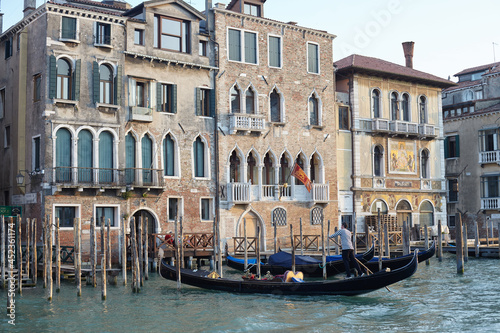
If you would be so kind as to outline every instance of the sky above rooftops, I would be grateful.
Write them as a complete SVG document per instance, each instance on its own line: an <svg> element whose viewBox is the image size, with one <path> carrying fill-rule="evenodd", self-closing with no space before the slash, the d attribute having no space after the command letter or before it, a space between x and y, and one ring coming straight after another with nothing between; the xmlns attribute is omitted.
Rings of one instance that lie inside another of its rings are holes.
<svg viewBox="0 0 500 333"><path fill-rule="evenodd" d="M296 21L300 26L326 31L337 36L333 42L334 62L355 53L388 61L405 66L405 61L401 42L415 41L413 64L415 69L444 78L450 76L452 81L457 81L453 75L464 69L500 61L500 35L497 28L500 0L477 0L473 2L466 0L359 0L352 1L338 0L267 0L264 9L265 17L282 22ZM23 0L0 0L4 31L22 19ZM205 5L205 0L185 0L197 9L203 12ZM141 0L128 0L132 6L138 5ZM221 1L213 0L214 4L219 2L229 4L229 0ZM46 1L37 0L37 7Z"/></svg>

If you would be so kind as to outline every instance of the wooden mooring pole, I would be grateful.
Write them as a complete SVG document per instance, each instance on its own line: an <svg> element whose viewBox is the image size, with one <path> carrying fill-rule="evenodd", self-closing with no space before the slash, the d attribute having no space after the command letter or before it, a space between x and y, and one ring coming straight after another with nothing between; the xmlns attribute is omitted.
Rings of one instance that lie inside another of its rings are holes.
<svg viewBox="0 0 500 333"><path fill-rule="evenodd" d="M277 225L276 221L273 222L274 236L274 253L277 253Z"/></svg>
<svg viewBox="0 0 500 333"><path fill-rule="evenodd" d="M133 292L138 292L137 280L136 271L136 245L135 247L136 236L135 217L130 218L130 237L131 259L131 268L132 278L131 287Z"/></svg>
<svg viewBox="0 0 500 333"><path fill-rule="evenodd" d="M299 223L300 231L300 247L301 255L305 254L303 252L303 230L302 219L301 217L299 221L300 225ZM292 270L295 272L295 269Z"/></svg>
<svg viewBox="0 0 500 333"><path fill-rule="evenodd" d="M97 264L97 260L96 227L96 223L97 221L92 217L90 221L90 256L91 272L92 276L87 283L91 282L90 283L95 289L97 286L97 272L96 268Z"/></svg>
<svg viewBox="0 0 500 333"><path fill-rule="evenodd" d="M61 266L60 245L60 220L58 216L55 220L55 232L56 250L55 248L56 254L56 292L60 292L61 274Z"/></svg>
<svg viewBox="0 0 500 333"><path fill-rule="evenodd" d="M438 259L441 263L443 254L442 243L443 239L442 238L442 229L441 220L438 220L438 233L437 237L438 247Z"/></svg>
<svg viewBox="0 0 500 333"><path fill-rule="evenodd" d="M329 237L331 233L330 234L331 228L330 230L331 226L331 223L329 218L328 222L327 231L328 238L327 236L327 246L328 251L327 253L329 257L330 255L330 237Z"/></svg>
<svg viewBox="0 0 500 333"><path fill-rule="evenodd" d="M326 264L326 253L325 244L324 225L324 221L322 218L321 223L321 231L322 249L322 256L323 274L323 279L325 280L327 279Z"/></svg>
<svg viewBox="0 0 500 333"><path fill-rule="evenodd" d="M340 251L339 242L339 236L337 235L334 240L335 246L335 254L338 255L339 255ZM338 231L338 227L335 227L334 230L336 232Z"/></svg>
<svg viewBox="0 0 500 333"><path fill-rule="evenodd" d="M378 261L379 271L383 270L382 269L382 242L383 244L382 237L381 217L380 214L380 208L377 209L378 213L377 220L378 240Z"/></svg>
<svg viewBox="0 0 500 333"><path fill-rule="evenodd" d="M245 271L248 267L248 259L247 238L246 219L245 217L243 221L244 225L244 269ZM214 246L215 244L215 234L214 236ZM215 249L215 246L214 247Z"/></svg>
<svg viewBox="0 0 500 333"><path fill-rule="evenodd" d="M43 288L47 288L47 260L48 262L47 253L47 222L48 216L44 216L43 220L42 221L42 230L43 250L43 273L42 271L43 279Z"/></svg>
<svg viewBox="0 0 500 333"><path fill-rule="evenodd" d="M295 273L295 249L293 235L293 226L294 225L290 224L290 236L291 242L292 260L292 272Z"/></svg>
<svg viewBox="0 0 500 333"><path fill-rule="evenodd" d="M29 279L30 275L30 262L31 258L30 257L30 253L31 249L30 245L30 220L28 217L26 220L26 227L25 231L26 235L26 252L25 257L26 255L25 263L26 261L25 269L27 278Z"/></svg>
<svg viewBox="0 0 500 333"><path fill-rule="evenodd" d="M82 295L82 291L81 268L81 220L80 218L76 218L74 223L75 225L75 253L74 257L75 261L75 275L77 287L77 296L81 296Z"/></svg>
<svg viewBox="0 0 500 333"><path fill-rule="evenodd" d="M424 226L425 247L425 249L428 250L429 248L428 228L426 224ZM430 262L428 258L426 261L426 265L430 265Z"/></svg>
<svg viewBox="0 0 500 333"><path fill-rule="evenodd" d="M149 237L148 232L149 218L145 218L144 229L145 234L144 247L144 278L145 280L149 280L149 253L148 255L149 247Z"/></svg>
<svg viewBox="0 0 500 333"><path fill-rule="evenodd" d="M105 222L105 218L101 216L101 271L101 296L102 300L105 300L107 296L107 289L106 270L107 266L106 259L106 243Z"/></svg>
<svg viewBox="0 0 500 333"><path fill-rule="evenodd" d="M261 233L260 226L257 226L256 248L256 252L257 274L258 279L261 279L261 274L260 255L260 239Z"/></svg>
<svg viewBox="0 0 500 333"><path fill-rule="evenodd" d="M475 248L475 256L477 259L480 255L480 249L479 232L478 225L477 221L474 222L475 238L474 246Z"/></svg>
<svg viewBox="0 0 500 333"><path fill-rule="evenodd" d="M463 222L463 246L464 250L463 254L464 258L464 262L467 263L468 261L468 238L467 227L467 223L465 222Z"/></svg>
<svg viewBox="0 0 500 333"><path fill-rule="evenodd" d="M121 251L121 257L122 271L123 285L127 285L127 258L126 237L126 231L125 220L123 217L121 227L121 240L122 244Z"/></svg>
<svg viewBox="0 0 500 333"><path fill-rule="evenodd" d="M390 258L390 249L389 240L388 227L387 223L384 223L384 237L385 253L386 257ZM367 244L367 249L368 247L368 242Z"/></svg>
<svg viewBox="0 0 500 333"><path fill-rule="evenodd" d="M33 249L33 263L32 268L33 272L32 274L33 280L33 282L36 286L37 282L38 267L37 248L37 221L36 219L32 219L32 226L31 231L32 229Z"/></svg>
<svg viewBox="0 0 500 333"><path fill-rule="evenodd" d="M463 230L461 214L460 213L456 213L456 220L458 225L456 227L456 253L457 269L457 273L459 274L463 274L464 272L464 268L463 247L463 237L462 232Z"/></svg>
<svg viewBox="0 0 500 333"><path fill-rule="evenodd" d="M137 238L138 250L139 270L138 274L140 287L144 287L144 274L143 270L144 262L144 257L143 236L143 219L142 217L138 217L137 225L138 227Z"/></svg>
<svg viewBox="0 0 500 333"><path fill-rule="evenodd" d="M47 242L48 240L47 249L48 253L47 254L47 260L48 258L47 266L48 270L47 274L48 282L48 300L51 301L53 296L53 285L52 264L52 228L53 224L51 219L47 219Z"/></svg>
<svg viewBox="0 0 500 333"><path fill-rule="evenodd" d="M181 291L181 256L180 252L181 242L179 239L178 226L178 217L176 217L175 222L175 242L174 242L176 250L175 252L176 256L176 265L177 285L177 289ZM214 252L215 250L215 234L214 236Z"/></svg>

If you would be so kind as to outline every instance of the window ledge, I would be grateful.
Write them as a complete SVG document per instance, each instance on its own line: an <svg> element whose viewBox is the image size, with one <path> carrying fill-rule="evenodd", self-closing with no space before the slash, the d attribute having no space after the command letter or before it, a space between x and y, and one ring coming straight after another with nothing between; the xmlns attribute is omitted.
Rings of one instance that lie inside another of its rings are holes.
<svg viewBox="0 0 500 333"><path fill-rule="evenodd" d="M119 110L121 106L117 105L102 103L96 103L96 108L97 108L102 111L108 111L115 112Z"/></svg>
<svg viewBox="0 0 500 333"><path fill-rule="evenodd" d="M96 47L100 47L104 48L113 49L113 46L109 44L94 43L95 48Z"/></svg>
<svg viewBox="0 0 500 333"><path fill-rule="evenodd" d="M62 99L58 99L54 98L53 101L54 104L67 105L79 106L78 105L78 101L72 100Z"/></svg>
<svg viewBox="0 0 500 333"><path fill-rule="evenodd" d="M272 122L270 123L274 126L279 126L283 127L287 124L284 122Z"/></svg>
<svg viewBox="0 0 500 333"><path fill-rule="evenodd" d="M74 39L65 38L61 37L59 40L63 42L72 43L79 44L80 42L80 40Z"/></svg>
<svg viewBox="0 0 500 333"><path fill-rule="evenodd" d="M326 127L322 125L310 125L311 129L315 129L322 130Z"/></svg>

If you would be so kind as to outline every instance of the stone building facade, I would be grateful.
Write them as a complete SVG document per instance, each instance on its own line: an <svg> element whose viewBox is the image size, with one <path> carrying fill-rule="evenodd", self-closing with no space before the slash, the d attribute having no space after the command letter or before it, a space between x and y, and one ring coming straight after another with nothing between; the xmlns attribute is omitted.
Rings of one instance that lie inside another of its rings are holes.
<svg viewBox="0 0 500 333"><path fill-rule="evenodd" d="M336 77L339 126L337 144L338 153L339 207L341 219L348 223L356 223L357 230L364 231L366 218L377 215L379 211L399 229L404 221L409 221L411 226L422 225L436 225L438 221L446 224L446 187L444 175L443 144L441 105L441 89L452 86L452 82L415 70L411 66L411 53L406 67L378 59L357 55L352 55L334 63L337 69Z"/></svg>
<svg viewBox="0 0 500 333"><path fill-rule="evenodd" d="M0 38L5 50L5 60L0 61L0 89L2 97L3 162L0 183L3 190L1 205L23 205L25 217L41 219L45 216L60 218L62 245L71 245L73 241L73 218L80 218L83 224L83 244L88 245L90 219L103 217L111 222L112 241L117 241L122 219L127 223L130 216L149 218L149 233L172 231L176 216L183 216L185 232L211 232L213 227L215 192L213 174L214 93L212 84L214 67L210 66L207 50L208 36L199 23L205 19L201 13L183 1L147 1L133 8L121 1L69 1L50 1L35 9L35 0L29 7L23 20L3 33ZM18 187L15 182L17 173L24 175L24 182Z"/></svg>
<svg viewBox="0 0 500 333"><path fill-rule="evenodd" d="M294 226L294 234L298 235L301 218L303 235L320 235L322 222L337 221L337 181L336 148L335 85L332 63L332 42L335 36L326 32L302 27L293 22L284 23L262 17L264 1L231 1L228 6L216 4L210 12L208 19L210 29L218 49L218 73L216 77L217 119L217 149L221 231L222 237L230 241L231 236L244 236L244 226L246 221L247 236L255 236L258 228L261 232L261 249L272 249L275 224L278 242L283 246L290 245L290 225ZM312 182L310 193L303 183L291 176L291 170L296 162Z"/></svg>
<svg viewBox="0 0 500 333"><path fill-rule="evenodd" d="M443 113L444 123L446 174L448 194L448 222L452 231L455 226L456 213L463 213L463 218L469 225L470 230L473 226L473 222L477 221L481 237L486 237L486 227L497 229L500 218L500 154L500 127L499 123L500 113L500 62L465 69L454 75L458 78L457 86L451 87L443 91Z"/></svg>

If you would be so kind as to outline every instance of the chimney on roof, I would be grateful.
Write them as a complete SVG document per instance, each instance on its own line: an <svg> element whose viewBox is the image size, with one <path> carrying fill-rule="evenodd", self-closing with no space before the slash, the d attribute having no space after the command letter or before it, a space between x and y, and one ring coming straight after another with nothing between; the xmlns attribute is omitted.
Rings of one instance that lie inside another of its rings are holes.
<svg viewBox="0 0 500 333"><path fill-rule="evenodd" d="M411 68L413 68L413 58L414 42L403 42L402 44L406 61L406 67Z"/></svg>
<svg viewBox="0 0 500 333"><path fill-rule="evenodd" d="M36 8L36 0L24 0L24 10L23 8L24 17L26 17L32 13Z"/></svg>

